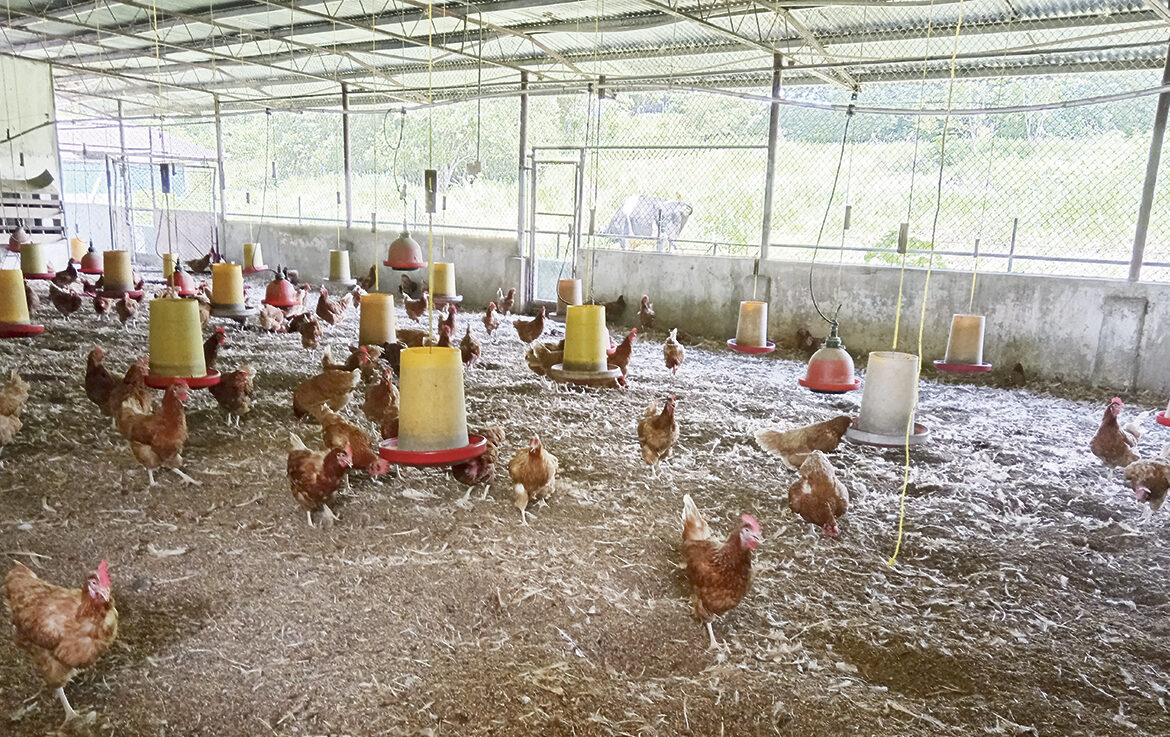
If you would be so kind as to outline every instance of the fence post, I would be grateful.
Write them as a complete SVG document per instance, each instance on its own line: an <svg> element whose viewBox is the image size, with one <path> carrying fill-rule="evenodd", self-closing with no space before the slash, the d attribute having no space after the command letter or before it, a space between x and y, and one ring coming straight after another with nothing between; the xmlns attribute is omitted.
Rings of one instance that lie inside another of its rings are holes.
<svg viewBox="0 0 1170 737"><path fill-rule="evenodd" d="M518 170L517 246L517 255L522 265L525 254L525 239L527 206L526 197L526 157L528 146L528 116L529 112L528 83L528 71L521 71L520 85L519 134ZM531 297L530 281L526 274L529 270L525 270L521 265L520 294L520 306L527 305Z"/></svg>
<svg viewBox="0 0 1170 737"><path fill-rule="evenodd" d="M352 228L352 176L351 143L349 112L349 92L347 83L341 83L342 123L343 151L344 182L345 196L345 220L347 229Z"/></svg>
<svg viewBox="0 0 1170 737"><path fill-rule="evenodd" d="M1129 274L1129 281L1138 281L1140 277L1156 185L1162 146L1170 105L1170 92L1163 91L1158 95L1154 123L1133 246ZM1170 50L1168 52L1162 78L1162 86L1170 84Z"/></svg>
<svg viewBox="0 0 1170 737"><path fill-rule="evenodd" d="M219 214L218 241L217 248L222 255L226 248L226 186L224 162L225 157L223 140L220 97L213 94L217 159L217 173L219 196Z"/></svg>
<svg viewBox="0 0 1170 737"><path fill-rule="evenodd" d="M773 203L775 166L780 104L777 100L780 93L782 56L777 52L773 57L773 66L769 120L767 151L766 178L764 192L762 227L760 250L760 259L768 259Z"/></svg>

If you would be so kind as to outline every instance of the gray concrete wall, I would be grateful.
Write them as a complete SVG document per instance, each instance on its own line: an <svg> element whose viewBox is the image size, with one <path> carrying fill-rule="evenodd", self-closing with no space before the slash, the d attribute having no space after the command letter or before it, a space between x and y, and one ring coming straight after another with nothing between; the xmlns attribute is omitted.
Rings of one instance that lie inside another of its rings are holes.
<svg viewBox="0 0 1170 737"><path fill-rule="evenodd" d="M1031 375L1122 390L1134 388L1170 395L1170 285L1007 274L980 274L975 282L974 312L987 316L985 359L1004 372L1019 360ZM593 296L602 302L624 294L631 305L625 321L634 321L637 301L643 293L651 295L662 328L678 327L686 334L717 338L734 336L739 300L753 298L752 259L613 251L596 251L592 256ZM854 356L892 348L901 270L889 267L824 265L815 266L815 287L826 314L840 304L841 335ZM457 263L457 286L471 309L482 309L500 285L518 285L521 274L513 237L485 237L453 232L447 234L447 260ZM809 327L819 338L828 328L817 316L808 297L808 264L778 261L761 262L757 298L769 302L769 337L780 344L790 344L798 327ZM268 265L286 263L310 280L320 280L328 271L328 249L336 247L336 228L266 224L260 236ZM971 272L935 271L930 276L923 345L927 362L944 355L952 313L967 313L972 281ZM916 353L926 271L907 268L902 286L902 313L898 350ZM342 233L342 245L353 250L353 273L364 273L375 260L374 234L356 230ZM248 234L248 222L228 221L228 255L237 259ZM378 233L376 254L379 264L396 233ZM398 287L399 273L380 266L383 283ZM424 278L424 271L409 272L414 279ZM577 273L587 274L583 256ZM441 239L436 236L435 251L441 251ZM426 251L425 233L417 236Z"/></svg>

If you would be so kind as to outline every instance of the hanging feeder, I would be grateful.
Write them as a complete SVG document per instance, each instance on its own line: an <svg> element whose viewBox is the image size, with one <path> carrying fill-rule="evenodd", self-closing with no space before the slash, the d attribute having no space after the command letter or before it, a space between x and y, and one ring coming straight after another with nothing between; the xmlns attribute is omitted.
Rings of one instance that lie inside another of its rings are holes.
<svg viewBox="0 0 1170 737"><path fill-rule="evenodd" d="M334 290L353 287L357 282L351 275L350 253L346 250L330 250L330 258L329 277L325 284L328 289Z"/></svg>
<svg viewBox="0 0 1170 737"><path fill-rule="evenodd" d="M208 371L205 363L198 305L195 300L163 297L149 301L149 371L144 381L150 387L162 389L180 379L192 388L203 388L219 383L221 375L216 371Z"/></svg>
<svg viewBox="0 0 1170 737"><path fill-rule="evenodd" d="M1170 426L1170 404L1168 404L1167 409L1156 413L1155 419L1158 424L1165 426Z"/></svg>
<svg viewBox="0 0 1170 737"><path fill-rule="evenodd" d="M80 271L85 274L94 275L101 275L104 271L102 255L96 251L92 241L90 241L87 251L81 258L81 266Z"/></svg>
<svg viewBox="0 0 1170 737"><path fill-rule="evenodd" d="M740 303L739 316L737 326L736 337L727 341L728 347L739 352L747 354L766 354L775 351L775 344L767 339L768 306L766 302L753 300L748 300Z"/></svg>
<svg viewBox="0 0 1170 737"><path fill-rule="evenodd" d="M87 245L85 241L76 236L69 240L70 262L76 264L80 264L81 260L87 251Z"/></svg>
<svg viewBox="0 0 1170 737"><path fill-rule="evenodd" d="M392 294L376 293L370 293L362 297L359 307L359 344L380 346L386 343L393 343L397 341L396 328L396 317L394 309L394 298Z"/></svg>
<svg viewBox="0 0 1170 737"><path fill-rule="evenodd" d="M183 269L181 264L175 263L172 268L171 272L166 278L166 283L175 289L180 297L192 297L197 294L198 288L195 279Z"/></svg>
<svg viewBox="0 0 1170 737"><path fill-rule="evenodd" d="M25 293L25 284L21 270L16 269L0 270L0 338L28 337L44 332L44 326L32 324Z"/></svg>
<svg viewBox="0 0 1170 737"><path fill-rule="evenodd" d="M568 307L583 304L583 295L582 280L571 278L558 280L557 289L557 312L549 317L553 320L561 323L565 322Z"/></svg>
<svg viewBox="0 0 1170 737"><path fill-rule="evenodd" d="M936 369L948 373L984 373L992 370L992 364L983 361L983 348L985 328L985 317L981 315L954 314L946 351L945 358L933 362Z"/></svg>
<svg viewBox="0 0 1170 737"><path fill-rule="evenodd" d="M43 244L29 242L23 244L20 249L21 269L25 279L42 280L52 279L56 274L47 267Z"/></svg>
<svg viewBox="0 0 1170 737"><path fill-rule="evenodd" d="M467 429L461 353L458 348L429 346L402 350L400 358L400 391L399 436L382 441L379 447L380 456L390 463L411 466L446 466L467 461L483 454L487 443L482 436L470 434Z"/></svg>
<svg viewBox="0 0 1170 737"><path fill-rule="evenodd" d="M263 257L260 243L243 243L244 258L242 274L249 275L269 270L263 263Z"/></svg>
<svg viewBox="0 0 1170 737"><path fill-rule="evenodd" d="M449 304L461 304L463 297L456 292L455 281L455 264L448 262L436 262L431 265L431 280L433 288L432 300L436 307L442 307Z"/></svg>
<svg viewBox="0 0 1170 737"><path fill-rule="evenodd" d="M614 381L622 376L621 369L608 363L606 351L609 341L605 323L605 305L575 305L566 308L566 325L563 363L552 366L547 374L556 381L589 386L612 386Z"/></svg>
<svg viewBox="0 0 1170 737"><path fill-rule="evenodd" d="M110 250L102 253L103 270L102 287L98 292L100 296L113 299L121 299L125 294L134 299L140 299L143 295L143 291L135 290L129 252L122 250Z"/></svg>
<svg viewBox="0 0 1170 737"><path fill-rule="evenodd" d="M223 262L212 264L212 292L210 312L212 316L241 320L258 312L258 308L246 307L243 287L242 268L240 264Z"/></svg>
<svg viewBox="0 0 1170 737"><path fill-rule="evenodd" d="M284 267L277 267L274 280L267 285L265 297L262 301L263 304L283 309L287 309L298 306L300 302L299 296L295 288L287 279Z"/></svg>
<svg viewBox="0 0 1170 737"><path fill-rule="evenodd" d="M929 429L916 421L908 439L906 432L916 409L919 360L917 355L890 351L870 352L867 366L865 387L863 392L860 415L846 433L846 438L858 443L879 446L898 446L923 444L929 437Z"/></svg>
<svg viewBox="0 0 1170 737"><path fill-rule="evenodd" d="M838 334L839 324L835 319L830 322L830 332L823 342L821 348L811 357L805 377L797 381L800 385L817 393L832 394L840 394L860 388L860 380L855 377L854 363Z"/></svg>
<svg viewBox="0 0 1170 737"><path fill-rule="evenodd" d="M23 246L32 242L31 236L27 232L22 225L18 225L16 229L11 233L8 242L8 250L15 253L20 253Z"/></svg>
<svg viewBox="0 0 1170 737"><path fill-rule="evenodd" d="M383 263L394 270L407 271L422 268L426 266L421 247L410 235L407 231L403 230L398 237L390 244L387 258Z"/></svg>

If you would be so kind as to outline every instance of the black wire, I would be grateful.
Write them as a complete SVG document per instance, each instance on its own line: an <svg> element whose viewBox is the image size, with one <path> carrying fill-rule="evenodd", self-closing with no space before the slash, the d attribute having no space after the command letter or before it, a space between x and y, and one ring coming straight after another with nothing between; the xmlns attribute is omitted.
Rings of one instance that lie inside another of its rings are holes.
<svg viewBox="0 0 1170 737"><path fill-rule="evenodd" d="M809 269L809 290L812 303L819 316L827 323L833 324L836 320L826 317L818 305L813 287L813 275L815 260L821 244L824 229L830 213L842 166L847 143L850 124L854 111L854 104L858 95L854 93L851 99L851 103L846 112L846 117L842 135L839 156L831 188L829 198L818 234ZM840 310L841 304L836 310Z"/></svg>

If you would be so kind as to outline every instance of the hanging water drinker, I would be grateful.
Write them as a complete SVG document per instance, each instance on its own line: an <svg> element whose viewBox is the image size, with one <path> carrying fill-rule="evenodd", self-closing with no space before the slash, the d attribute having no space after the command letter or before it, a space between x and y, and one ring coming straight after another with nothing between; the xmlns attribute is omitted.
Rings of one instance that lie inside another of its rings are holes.
<svg viewBox="0 0 1170 737"><path fill-rule="evenodd" d="M860 387L861 381L855 377L854 362L838 334L839 324L835 318L830 323L830 333L824 340L820 349L816 351L810 359L805 377L798 380L799 385L818 393L831 394L839 394L855 390Z"/></svg>

